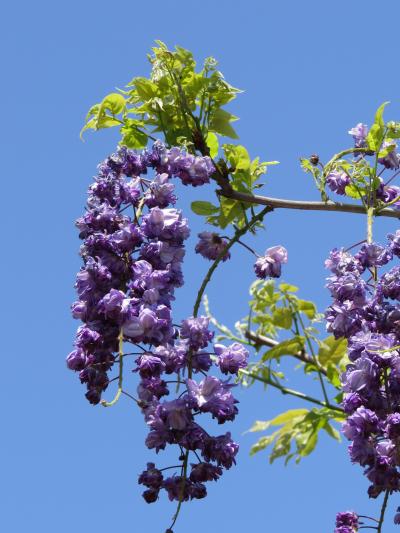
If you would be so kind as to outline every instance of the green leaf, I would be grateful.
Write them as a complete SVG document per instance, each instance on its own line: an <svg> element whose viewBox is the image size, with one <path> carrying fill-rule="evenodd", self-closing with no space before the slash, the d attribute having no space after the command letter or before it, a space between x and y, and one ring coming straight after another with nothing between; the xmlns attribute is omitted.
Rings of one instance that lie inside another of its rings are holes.
<svg viewBox="0 0 400 533"><path fill-rule="evenodd" d="M376 124L382 127L384 127L385 124L383 118L383 113L386 106L387 105L391 102L387 101L382 104L381 105L376 112L375 117L374 124Z"/></svg>
<svg viewBox="0 0 400 533"><path fill-rule="evenodd" d="M318 355L319 362L325 367L329 362L337 365L346 353L347 351L347 340L344 338L335 339L333 336L329 336L329 337L323 340L320 344Z"/></svg>
<svg viewBox="0 0 400 533"><path fill-rule="evenodd" d="M205 216L211 215L219 212L219 208L211 203L207 201L195 201L191 203L191 208L194 213L198 215Z"/></svg>
<svg viewBox="0 0 400 533"><path fill-rule="evenodd" d="M292 310L287 307L280 307L275 309L272 315L273 323L277 326L286 329L290 329L292 325L293 317Z"/></svg>
<svg viewBox="0 0 400 533"><path fill-rule="evenodd" d="M223 147L225 155L232 167L236 170L249 170L251 163L250 157L245 147L240 145L224 144Z"/></svg>
<svg viewBox="0 0 400 533"><path fill-rule="evenodd" d="M296 292L299 290L298 287L295 286L290 284L285 283L281 283L279 286L279 289L283 292Z"/></svg>
<svg viewBox="0 0 400 533"><path fill-rule="evenodd" d="M341 437L339 431L335 428L330 425L329 422L325 422L327 423L323 426L323 428L328 434L328 435L339 442L341 441Z"/></svg>
<svg viewBox="0 0 400 533"><path fill-rule="evenodd" d="M157 85L151 81L146 78L136 77L133 81L132 85L134 85L139 96L143 101L147 101L157 96L158 91L157 90ZM162 99L161 101L161 108L162 106Z"/></svg>
<svg viewBox="0 0 400 533"><path fill-rule="evenodd" d="M279 358L284 355L295 355L304 348L305 337L297 336L289 340L285 340L265 352L261 360L264 361Z"/></svg>
<svg viewBox="0 0 400 533"><path fill-rule="evenodd" d="M365 189L364 187L356 186L352 184L351 185L347 185L345 188L345 194L349 197L357 199L359 199L366 195Z"/></svg>
<svg viewBox="0 0 400 533"><path fill-rule="evenodd" d="M210 151L210 155L213 159L217 157L218 155L219 147L219 143L218 138L216 134L212 132L208 132L206 139L206 143Z"/></svg>
<svg viewBox="0 0 400 533"><path fill-rule="evenodd" d="M211 130L224 136L229 137L235 139L239 138L230 123L238 118L222 109L216 109L213 114L209 126Z"/></svg>
<svg viewBox="0 0 400 533"><path fill-rule="evenodd" d="M317 310L315 305L313 302L299 299L297 299L297 304L299 311L302 311L309 319L313 319L315 317Z"/></svg>
<svg viewBox="0 0 400 533"><path fill-rule="evenodd" d="M253 455L269 446L274 440L279 432L278 431L270 435L261 437L251 448L250 451L250 455Z"/></svg>
<svg viewBox="0 0 400 533"><path fill-rule="evenodd" d="M292 409L285 412L279 415L270 421L269 420L269 424L274 426L287 424L289 422L294 422L308 414L310 410L303 408L299 409Z"/></svg>
<svg viewBox="0 0 400 533"><path fill-rule="evenodd" d="M143 148L147 145L148 137L146 133L138 129L138 121L130 119L127 119L125 123L121 128L122 140L121 138L120 144L132 149L138 149Z"/></svg>
<svg viewBox="0 0 400 533"><path fill-rule="evenodd" d="M121 113L125 109L126 103L125 98L121 94L117 93L111 93L105 97L101 103L99 111L99 116L101 115L103 110L108 110L114 115Z"/></svg>
<svg viewBox="0 0 400 533"><path fill-rule="evenodd" d="M270 421L255 421L253 425L248 431L249 432L253 432L264 431L270 427L271 423Z"/></svg>
<svg viewBox="0 0 400 533"><path fill-rule="evenodd" d="M383 113L386 106L389 102L384 102L376 111L374 123L371 127L366 139L368 147L369 148L374 151L379 151L383 141L385 129L385 124L383 118Z"/></svg>

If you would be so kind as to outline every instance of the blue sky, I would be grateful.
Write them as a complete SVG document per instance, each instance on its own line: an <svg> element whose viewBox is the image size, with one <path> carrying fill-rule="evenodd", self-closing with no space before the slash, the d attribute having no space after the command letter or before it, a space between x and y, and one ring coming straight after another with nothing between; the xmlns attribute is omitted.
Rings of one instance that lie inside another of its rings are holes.
<svg viewBox="0 0 400 533"><path fill-rule="evenodd" d="M117 132L88 133L83 144L78 135L87 109L108 93L150 70L145 56L156 38L191 49L199 60L214 54L229 82L245 90L231 108L241 119L236 128L252 156L282 161L266 176L266 195L317 200L311 181L299 168L298 158L316 152L324 159L350 142L347 132L357 121L371 122L375 110L382 101L392 101L385 116L399 120L398 22L400 9L398 2L387 0L383 14L374 1L298 2L219 1L188 2L82 1L38 2L9 2L3 8L4 26L0 37L3 53L1 146L3 175L2 238L3 350L0 529L8 533L45 533L129 531L163 533L176 507L164 498L151 507L142 502L136 476L154 455L143 447L146 429L138 410L125 400L112 409L93 408L85 401L83 388L64 364L77 324L70 318L69 307L74 298L73 281L80 264L74 221L82 212L85 192L98 162L116 147ZM379 502L369 501L360 468L350 464L345 447L323 437L315 453L297 466L269 465L266 453L250 458L248 452L254 436L243 434L255 419L266 419L302 403L256 387L240 393L240 416L230 428L242 446L237 466L210 488L208 499L185 505L175 532L242 532L244 527L257 531L324 533L332 530L336 511L353 508L364 514L378 515ZM301 287L302 297L315 300L321 310L328 304L323 261L331 247L352 244L365 236L365 220L357 215L277 211L266 219L266 229L254 243L259 251L281 242L289 251L289 261L284 273L285 280ZM208 293L215 315L230 326L246 313L249 285L253 279L252 260L244 250L235 250L231 263L222 265ZM175 312L178 321L190 312L201 276L209 265L189 252L185 266L186 286L178 291ZM187 247L194 246L196 233L203 228L201 219L187 211L191 201L212 196L212 190L180 189L180 205L191 216L192 238ZM377 221L376 238L397 227L396 221ZM389 503L387 533L395 529L390 520L400 502L394 496ZM306 386L299 372L291 375L290 386ZM135 375L128 378L135 389Z"/></svg>

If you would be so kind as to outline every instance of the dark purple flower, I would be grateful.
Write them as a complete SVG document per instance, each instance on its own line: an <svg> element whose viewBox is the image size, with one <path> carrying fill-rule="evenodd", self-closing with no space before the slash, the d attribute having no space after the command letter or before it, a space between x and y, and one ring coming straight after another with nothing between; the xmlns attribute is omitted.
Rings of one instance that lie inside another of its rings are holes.
<svg viewBox="0 0 400 533"><path fill-rule="evenodd" d="M364 408L366 407L361 406L351 415L343 425L342 430L344 434L349 440L353 440L359 436L367 436L372 433L378 433L378 419L375 413L369 409Z"/></svg>
<svg viewBox="0 0 400 533"><path fill-rule="evenodd" d="M205 482L213 480L217 480L222 474L222 469L220 466L216 466L209 463L202 462L200 463L191 465L192 467L190 475L190 479L194 482Z"/></svg>
<svg viewBox="0 0 400 533"><path fill-rule="evenodd" d="M396 152L397 144L393 140L383 141L381 148L381 152L382 151L391 147L392 148L387 155L378 159L378 162L383 165L388 169L398 169L400 166L400 155Z"/></svg>
<svg viewBox="0 0 400 533"><path fill-rule="evenodd" d="M281 274L281 268L282 264L287 263L288 257L286 249L282 246L273 246L275 247L268 248L263 256L257 259L254 265L254 269L256 274L260 279L264 279L267 277L279 278Z"/></svg>
<svg viewBox="0 0 400 533"><path fill-rule="evenodd" d="M396 412L396 413L389 414L385 422L385 431L387 435L390 439L396 439L400 437L400 413Z"/></svg>
<svg viewBox="0 0 400 533"><path fill-rule="evenodd" d="M189 394L189 398L193 400L195 405L200 411L212 413L213 418L217 419L219 423L223 423L228 420L233 420L238 411L235 405L237 403L230 390L232 386L225 382L221 382L219 379L212 376L208 376L198 384L194 381L190 379L187 380L187 386Z"/></svg>
<svg viewBox="0 0 400 533"><path fill-rule="evenodd" d="M157 490L160 489L163 481L163 476L161 471L155 467L155 463L149 462L147 464L147 469L139 475L138 483L144 485L149 488L152 488Z"/></svg>
<svg viewBox="0 0 400 533"><path fill-rule="evenodd" d="M225 433L227 434L216 437L209 437L205 439L202 451L202 454L206 461L216 461L218 465L221 465L228 469L234 464L236 464L235 457L239 449L239 445L232 441L230 432Z"/></svg>
<svg viewBox="0 0 400 533"><path fill-rule="evenodd" d="M193 350L198 350L206 347L212 339L214 335L212 331L211 333L208 328L209 324L209 318L203 316L198 317L190 317L182 322L181 329L181 338L187 340L189 347Z"/></svg>
<svg viewBox="0 0 400 533"><path fill-rule="evenodd" d="M143 492L142 495L146 503L153 503L156 501L157 501L159 494L159 490L153 489L148 489Z"/></svg>
<svg viewBox="0 0 400 533"><path fill-rule="evenodd" d="M359 524L358 515L355 513L351 511L347 511L347 512L338 513L336 517L336 526L340 527L341 526L349 526L353 528L358 528Z"/></svg>
<svg viewBox="0 0 400 533"><path fill-rule="evenodd" d="M380 245L376 243L371 243L367 244L363 244L359 252L355 256L363 266L367 268L374 267L382 266L386 264L391 260L393 256L390 248Z"/></svg>
<svg viewBox="0 0 400 533"><path fill-rule="evenodd" d="M383 294L386 298L390 298L400 300L400 267L396 266L382 276L379 282L379 286L381 287Z"/></svg>
<svg viewBox="0 0 400 533"><path fill-rule="evenodd" d="M217 362L219 366L222 373L227 374L237 374L240 368L245 368L247 365L247 360L249 356L249 352L244 346L236 342L227 347L223 345L219 344L214 345L214 349L215 353L218 357Z"/></svg>
<svg viewBox="0 0 400 533"><path fill-rule="evenodd" d="M224 250L228 244L227 240L221 237L216 233L204 231L199 234L199 240L195 248L195 252L201 255L205 258L211 260L215 260ZM230 257L230 252L228 251L222 256L222 261L227 261Z"/></svg>
<svg viewBox="0 0 400 533"><path fill-rule="evenodd" d="M337 171L333 171L326 177L326 183L331 191L335 192L340 195L344 195L346 187L350 184L350 178L348 174L342 171L341 172Z"/></svg>
<svg viewBox="0 0 400 533"><path fill-rule="evenodd" d="M393 234L389 234L388 236L390 249L392 250L393 254L397 256L398 257L400 257L400 230L395 230L397 231Z"/></svg>
<svg viewBox="0 0 400 533"><path fill-rule="evenodd" d="M340 304L334 304L327 309L325 313L325 317L327 324L327 331L332 333L336 338L345 337L347 338L356 333L360 330L362 324L360 310L356 307L355 307L351 301L346 301Z"/></svg>
<svg viewBox="0 0 400 533"><path fill-rule="evenodd" d="M359 392L375 384L378 373L378 366L367 356L362 356L352 365L348 365L346 373L342 376L343 386L343 390L347 392Z"/></svg>

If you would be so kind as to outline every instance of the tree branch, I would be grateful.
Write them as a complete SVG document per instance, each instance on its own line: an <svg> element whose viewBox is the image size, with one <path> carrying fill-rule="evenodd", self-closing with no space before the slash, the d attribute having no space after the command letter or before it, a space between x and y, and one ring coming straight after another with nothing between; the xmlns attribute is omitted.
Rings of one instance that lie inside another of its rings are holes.
<svg viewBox="0 0 400 533"><path fill-rule="evenodd" d="M300 201L276 198L248 194L233 190L229 187L224 186L223 188L217 191L217 193L227 198L235 199L239 201L251 204L264 205L269 206L273 209L284 209L307 210L335 212L340 212L360 214L366 214L365 209L362 205L342 203L329 201L325 202L315 201ZM395 218L400 218L400 211L388 208L384 208L376 211L376 216L381 216Z"/></svg>
<svg viewBox="0 0 400 533"><path fill-rule="evenodd" d="M256 346L264 346L273 347L280 343L274 339L260 335L258 335L251 331L245 331L245 337L250 340L254 342ZM293 354L293 358L294 357L306 364L311 364L315 365L314 359L307 353L303 351L299 351L297 354ZM326 371L323 367L319 367L321 374L327 375Z"/></svg>

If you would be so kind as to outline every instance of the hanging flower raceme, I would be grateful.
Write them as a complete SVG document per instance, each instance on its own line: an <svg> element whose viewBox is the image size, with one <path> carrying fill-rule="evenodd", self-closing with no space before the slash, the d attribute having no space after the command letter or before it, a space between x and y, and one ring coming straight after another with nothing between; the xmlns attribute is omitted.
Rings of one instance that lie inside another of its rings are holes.
<svg viewBox="0 0 400 533"><path fill-rule="evenodd" d="M368 490L369 496L375 498L383 492L400 491L400 461L397 451L400 441L400 288L399 266L395 266L378 277L377 270L393 259L393 255L399 256L398 242L400 231L393 235L389 235L389 244L384 246L375 243L363 244L355 256L344 250L333 250L325 264L333 274L329 279L327 286L335 300L326 313L327 328L336 338L343 337L348 338L348 355L350 363L341 378L344 393L343 407L348 417L343 426L343 432L350 441L349 451L352 462L360 464L371 484Z"/></svg>
<svg viewBox="0 0 400 533"><path fill-rule="evenodd" d="M175 208L176 198L171 177L179 177L183 184L197 186L208 182L215 169L209 157L192 156L175 147L168 149L158 141L151 149L138 154L123 147L99 165L99 171L88 191L86 213L76 222L83 242L81 253L84 264L77 276L76 287L79 300L72 305L72 315L85 323L78 328L74 349L67 358L68 368L78 372L81 382L86 384L88 400L93 404L112 405L122 392L123 364L129 354L136 355L134 371L140 378L135 401L142 411L149 430L145 446L158 452L170 445L177 446L180 465L172 467L176 472L168 477L150 461L138 481L146 487L143 496L147 503L157 501L160 490L165 490L170 500L184 501L206 496L205 482L216 480L234 464L238 449L229 432L213 437L199 425L197 415L208 413L220 424L233 420L238 412L231 382L207 374L213 364L212 355L222 374L235 374L247 364L248 352L239 344L210 346L213 337L207 317L188 317L179 327L173 325L171 307L175 289L183 284L182 263L185 252L183 243L189 236L188 224L181 211ZM110 404L100 399L110 382L118 378L117 397ZM226 244L212 239L214 248L202 253L207 257L217 256ZM179 397L170 399L169 383L181 386ZM110 379L109 374L114 365L118 365L119 374L117 378ZM149 168L156 170L153 180L145 177ZM203 374L201 380L195 379L199 373ZM132 347L125 354L124 346ZM175 379L165 379L175 373Z"/></svg>

